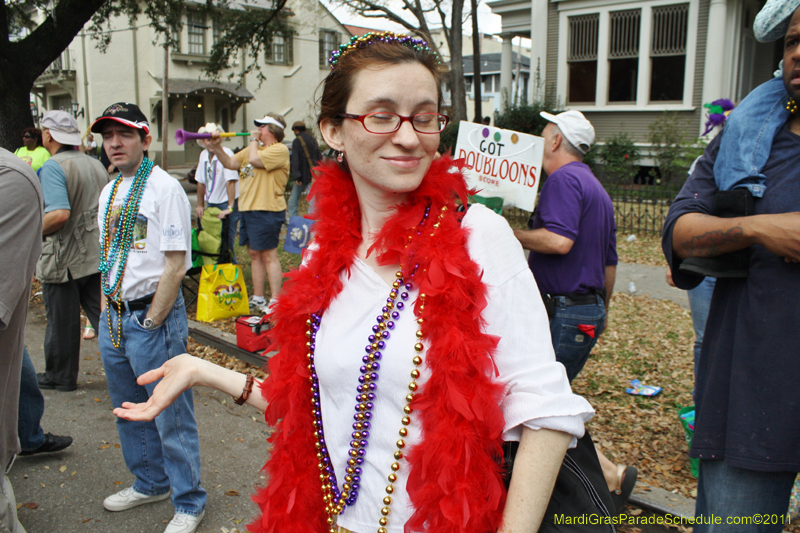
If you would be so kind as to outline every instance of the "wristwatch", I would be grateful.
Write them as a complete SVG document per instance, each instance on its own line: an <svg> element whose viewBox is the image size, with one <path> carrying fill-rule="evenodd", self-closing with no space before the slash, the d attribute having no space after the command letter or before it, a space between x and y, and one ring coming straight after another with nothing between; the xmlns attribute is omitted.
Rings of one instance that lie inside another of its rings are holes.
<svg viewBox="0 0 800 533"><path fill-rule="evenodd" d="M145 318L143 325L143 328L149 330L153 330L157 328L158 326L153 319L148 317L149 318Z"/></svg>

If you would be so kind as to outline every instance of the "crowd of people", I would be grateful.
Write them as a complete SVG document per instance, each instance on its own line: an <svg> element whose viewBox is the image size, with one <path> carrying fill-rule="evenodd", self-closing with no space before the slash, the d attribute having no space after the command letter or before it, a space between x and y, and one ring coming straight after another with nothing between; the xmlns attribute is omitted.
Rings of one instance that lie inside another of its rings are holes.
<svg viewBox="0 0 800 533"><path fill-rule="evenodd" d="M248 527L253 532L305 531L346 533L563 531L553 512L594 512L609 519L621 511L637 480L636 465L616 465L595 449L584 427L595 410L569 387L606 327L618 262L613 202L583 159L595 140L594 127L579 111L544 114L544 184L528 230L512 230L505 220L480 204L470 205L461 163L438 153L440 135L450 120L442 113L444 66L424 40L383 31L353 38L333 53L322 89L317 128L335 158L326 161L303 121L294 123L292 151L284 144L286 119L272 112L256 120L247 147L236 153L224 146L219 125L204 125L195 216L229 218L226 242L233 253L236 228L252 265L252 308L269 315L275 354L264 382L185 353L189 330L180 282L191 265L192 208L182 186L149 158L150 123L137 105L120 101L107 107L89 128L100 137L108 165L87 154L75 118L61 110L45 113L40 130L26 129L17 157L0 148L0 260L0 344L4 345L0 454L6 474L16 456L64 450L72 440L42 431L42 388L64 393L76 389L83 311L96 332L125 463L134 479L132 485L104 499L103 507L114 513L170 498L176 511L164 533L194 533L204 517L207 494L201 482L200 447L191 388L209 386L262 410L273 432L266 470L269 482L253 496L260 513ZM712 275L716 280L695 359L696 428L690 455L700 460L696 517L785 514L800 464L800 402L793 382L797 361L791 333L800 325L792 286L800 291L800 217L796 206L800 164L800 8L795 0L769 3L756 20L758 39L785 39L781 78L758 88L732 113L727 126L708 146L668 213L662 244L674 285L691 290ZM300 267L284 276L277 253L282 226L312 182L309 196L315 234ZM33 275L41 281L47 319L44 372L36 374L23 342ZM22 532L7 475L0 491L0 519L5 531ZM694 531L781 531L782 523L733 526L700 519ZM772 141L751 145L753 123ZM288 205L283 195L291 175L292 191Z"/></svg>

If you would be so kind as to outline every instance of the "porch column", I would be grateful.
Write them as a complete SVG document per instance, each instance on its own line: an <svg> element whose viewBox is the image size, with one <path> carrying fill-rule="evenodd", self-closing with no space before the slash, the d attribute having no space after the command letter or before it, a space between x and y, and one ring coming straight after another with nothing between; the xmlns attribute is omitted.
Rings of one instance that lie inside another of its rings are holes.
<svg viewBox="0 0 800 533"><path fill-rule="evenodd" d="M505 108L506 104L513 102L512 87L513 51L512 44L513 34L501 34L502 41L500 85L501 89L501 109Z"/></svg>
<svg viewBox="0 0 800 533"><path fill-rule="evenodd" d="M543 101L545 96L545 89L547 54L548 8L548 0L532 0L531 5L531 49L530 68L529 91L528 99L529 103L536 101Z"/></svg>
<svg viewBox="0 0 800 533"><path fill-rule="evenodd" d="M723 91L723 85L724 61L720 60L725 56L727 16L727 9L726 0L711 0L708 18L709 22L708 26L705 56L705 63L703 80L702 103L706 103L727 96Z"/></svg>

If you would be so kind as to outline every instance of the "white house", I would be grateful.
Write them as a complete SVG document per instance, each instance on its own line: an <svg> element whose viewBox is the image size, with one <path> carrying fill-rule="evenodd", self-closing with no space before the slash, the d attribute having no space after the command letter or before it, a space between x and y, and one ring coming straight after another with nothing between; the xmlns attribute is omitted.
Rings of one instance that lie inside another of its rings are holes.
<svg viewBox="0 0 800 533"><path fill-rule="evenodd" d="M594 125L600 141L624 130L637 142L645 144L649 125L665 111L675 111L685 122L689 132L701 133L704 120L703 104L723 97L737 102L756 86L770 78L781 57L781 43L758 44L753 37L752 23L764 0L495 0L488 3L492 11L502 16L504 61L501 67L501 86L511 86L511 38L518 35L531 38L531 64L544 82L539 92L537 83L528 84L531 100L553 99L567 108L581 110Z"/></svg>
<svg viewBox="0 0 800 533"><path fill-rule="evenodd" d="M295 121L304 120L309 128L315 123L315 91L329 71L327 58L331 50L351 37L349 33L319 1L289 0L287 6L293 15L288 21L296 33L289 39L276 38L272 46L259 60L266 79L260 86L256 74L250 73L239 87L236 78L228 81L227 74L238 74L245 68L241 57L232 70L223 74L219 81L212 81L202 70L209 60L211 47L220 34L213 17L205 17L198 8L205 2L188 0L179 47L170 49L168 74L169 86L169 166L195 163L201 148L193 141L178 147L173 137L177 128L194 131L208 122L219 122L226 131L250 131L253 127L252 121L268 112L277 112L286 117L288 127ZM149 117L154 141L150 155L160 161L161 143L162 88L165 54L146 18L141 16L132 26L125 17L112 21L112 41L106 53L101 53L87 32L79 34L60 58L38 79L34 89L40 113L52 109L64 109L76 113L80 126L87 127L111 102L126 101L137 104ZM263 9L271 4L269 0L249 0L238 5L243 9Z"/></svg>

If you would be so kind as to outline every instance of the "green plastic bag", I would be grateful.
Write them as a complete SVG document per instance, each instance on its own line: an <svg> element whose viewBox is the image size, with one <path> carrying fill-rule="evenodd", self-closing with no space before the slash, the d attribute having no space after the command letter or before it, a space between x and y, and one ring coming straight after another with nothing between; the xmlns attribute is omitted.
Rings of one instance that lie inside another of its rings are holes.
<svg viewBox="0 0 800 533"><path fill-rule="evenodd" d="M200 247L198 240L198 231L196 228L192 228L191 234L192 236L192 267L197 268L202 267L204 263L203 260L203 256L199 253Z"/></svg>
<svg viewBox="0 0 800 533"><path fill-rule="evenodd" d="M478 195L473 195L469 197L469 201L474 203L478 203L482 204L496 212L498 214L502 214L503 204L504 202L502 198L496 197L485 197Z"/></svg>
<svg viewBox="0 0 800 533"><path fill-rule="evenodd" d="M679 419L685 431L685 437L687 444L690 450L692 442L694 429L690 428L688 422L684 419L682 415L695 411L695 405L681 408L678 412ZM690 458L690 470L692 475L697 478L699 474L699 459L694 458Z"/></svg>

